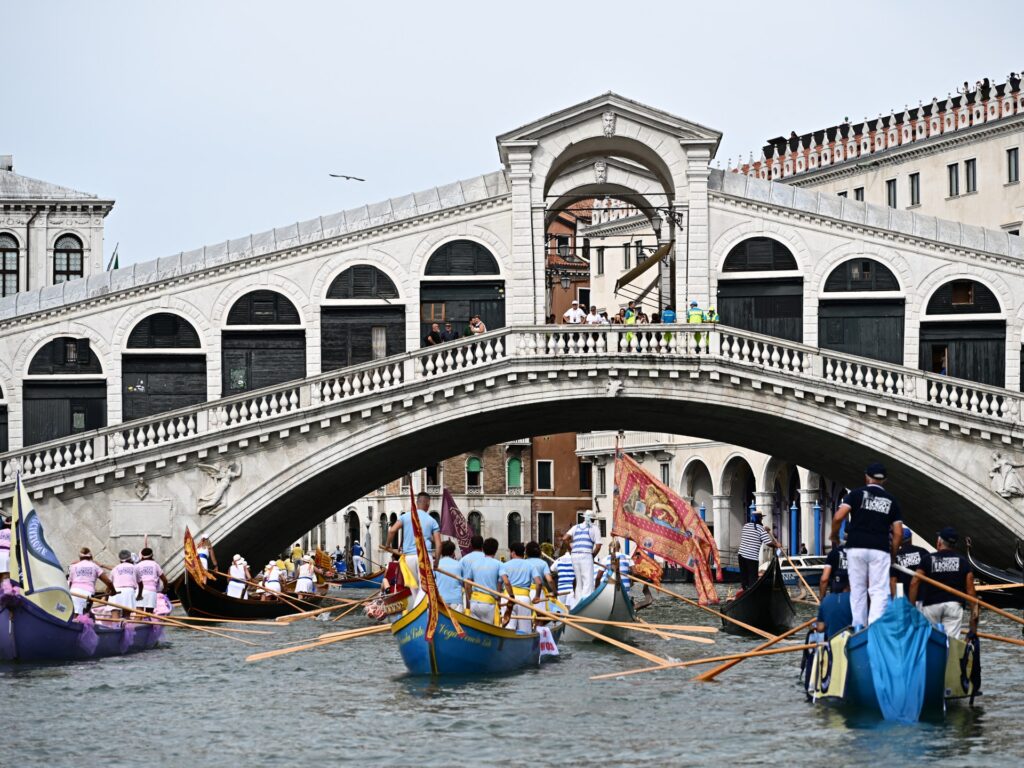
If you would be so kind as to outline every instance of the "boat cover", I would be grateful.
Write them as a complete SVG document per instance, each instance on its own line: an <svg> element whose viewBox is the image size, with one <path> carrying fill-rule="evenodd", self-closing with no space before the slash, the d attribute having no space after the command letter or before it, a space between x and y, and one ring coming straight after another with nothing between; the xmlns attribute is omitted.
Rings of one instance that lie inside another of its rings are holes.
<svg viewBox="0 0 1024 768"><path fill-rule="evenodd" d="M932 630L927 618L904 598L899 598L889 604L883 615L869 626L867 648L875 690L879 706L885 719L907 723L918 722L923 702L926 677L926 647Z"/></svg>

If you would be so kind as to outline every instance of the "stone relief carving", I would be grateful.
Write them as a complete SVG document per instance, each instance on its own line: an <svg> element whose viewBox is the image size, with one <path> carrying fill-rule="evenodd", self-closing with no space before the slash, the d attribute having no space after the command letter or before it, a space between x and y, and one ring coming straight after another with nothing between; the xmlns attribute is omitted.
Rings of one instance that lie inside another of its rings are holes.
<svg viewBox="0 0 1024 768"><path fill-rule="evenodd" d="M148 482L143 477L139 477L136 482L134 488L135 494L140 501L145 500L151 491Z"/></svg>
<svg viewBox="0 0 1024 768"><path fill-rule="evenodd" d="M198 500L197 511L199 515L215 514L224 508L224 501L226 493L233 480L241 476L241 470L239 462L232 462L226 465L215 465L199 464L198 466L210 479L207 490Z"/></svg>
<svg viewBox="0 0 1024 768"><path fill-rule="evenodd" d="M615 135L616 123L616 114L611 111L605 111L602 116L604 136L609 138Z"/></svg>
<svg viewBox="0 0 1024 768"><path fill-rule="evenodd" d="M615 379L607 381L607 395L610 397L616 397L622 394L623 387L623 383Z"/></svg>
<svg viewBox="0 0 1024 768"><path fill-rule="evenodd" d="M1017 470L1024 467L1024 464L1016 464L1012 462L1009 456L997 450L992 457L992 464L989 473L993 490L1004 498L1024 497L1024 482Z"/></svg>
<svg viewBox="0 0 1024 768"><path fill-rule="evenodd" d="M597 160L594 164L595 181L599 184L603 184L607 182L607 163L603 160Z"/></svg>

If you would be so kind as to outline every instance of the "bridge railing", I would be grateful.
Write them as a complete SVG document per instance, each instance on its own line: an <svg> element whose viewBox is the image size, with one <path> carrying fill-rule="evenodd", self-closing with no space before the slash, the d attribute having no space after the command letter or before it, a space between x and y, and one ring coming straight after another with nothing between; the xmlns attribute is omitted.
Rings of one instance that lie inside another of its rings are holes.
<svg viewBox="0 0 1024 768"><path fill-rule="evenodd" d="M1022 394L865 358L861 358L714 324L612 326L554 325L511 327L234 396L10 452L0 455L0 484L10 483L19 469L27 477L66 471L112 457L130 456L245 425L269 423L302 412L399 389L417 382L456 376L462 372L493 367L511 360L545 358L603 358L603 364L634 358L717 361L742 368L770 371L792 380L825 386L854 395L862 393L1015 425L1020 423Z"/></svg>

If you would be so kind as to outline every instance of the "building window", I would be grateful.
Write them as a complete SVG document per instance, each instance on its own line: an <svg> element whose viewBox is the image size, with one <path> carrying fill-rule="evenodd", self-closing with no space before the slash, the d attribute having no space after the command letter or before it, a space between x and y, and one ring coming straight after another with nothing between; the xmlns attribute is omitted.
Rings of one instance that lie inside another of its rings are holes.
<svg viewBox="0 0 1024 768"><path fill-rule="evenodd" d="M854 199L857 201L864 201L864 187L859 187L854 189Z"/></svg>
<svg viewBox="0 0 1024 768"><path fill-rule="evenodd" d="M974 281L955 281L952 285L952 306L966 306L974 304Z"/></svg>
<svg viewBox="0 0 1024 768"><path fill-rule="evenodd" d="M468 524L474 535L482 535L482 516L479 511L473 510L468 514Z"/></svg>
<svg viewBox="0 0 1024 768"><path fill-rule="evenodd" d="M577 298L582 309L588 310L590 306L591 296L591 290L588 288L578 288Z"/></svg>
<svg viewBox="0 0 1024 768"><path fill-rule="evenodd" d="M598 275L603 275L605 270L604 260L605 258L605 247L598 247L596 250L597 254L596 273Z"/></svg>
<svg viewBox="0 0 1024 768"><path fill-rule="evenodd" d="M81 241L73 235L62 235L57 241L54 250L54 284L60 283L83 276L83 247Z"/></svg>
<svg viewBox="0 0 1024 768"><path fill-rule="evenodd" d="M977 192L977 182L976 159L969 159L964 162L965 168L966 194Z"/></svg>
<svg viewBox="0 0 1024 768"><path fill-rule="evenodd" d="M510 546L517 543L522 542L522 520L521 515L517 512L513 512L508 515L507 522L508 544Z"/></svg>
<svg viewBox="0 0 1024 768"><path fill-rule="evenodd" d="M553 460L537 460L537 467L536 490L541 491L553 491Z"/></svg>
<svg viewBox="0 0 1024 768"><path fill-rule="evenodd" d="M440 486L442 483L441 479L442 475L442 464L433 464L435 465L430 465L425 468L426 480L426 486Z"/></svg>
<svg viewBox="0 0 1024 768"><path fill-rule="evenodd" d="M1007 163L1007 183L1017 183L1019 180L1019 148L1011 148L1006 151Z"/></svg>
<svg viewBox="0 0 1024 768"><path fill-rule="evenodd" d="M959 165L954 163L947 166L948 180L948 197L955 197L959 196Z"/></svg>
<svg viewBox="0 0 1024 768"><path fill-rule="evenodd" d="M570 238L567 236L557 236L556 238L558 255L562 258L568 258L570 255Z"/></svg>
<svg viewBox="0 0 1024 768"><path fill-rule="evenodd" d="M623 269L626 270L630 269L631 267L630 243L623 243Z"/></svg>
<svg viewBox="0 0 1024 768"><path fill-rule="evenodd" d="M838 196L843 198L847 198L849 194L845 190L838 193Z"/></svg>
<svg viewBox="0 0 1024 768"><path fill-rule="evenodd" d="M467 493L482 493L482 461L477 457L471 457L467 460L466 467L466 479Z"/></svg>
<svg viewBox="0 0 1024 768"><path fill-rule="evenodd" d="M511 457L507 463L507 486L509 490L522 488L522 460L516 457Z"/></svg>
<svg viewBox="0 0 1024 768"><path fill-rule="evenodd" d="M582 491L591 491L593 487L592 474L592 468L593 466L591 461L579 460L579 489Z"/></svg>
<svg viewBox="0 0 1024 768"><path fill-rule="evenodd" d="M553 512L537 512L538 522L538 543L553 543L554 536L553 525Z"/></svg>
<svg viewBox="0 0 1024 768"><path fill-rule="evenodd" d="M913 173L909 175L909 183L910 205L915 206L920 204L920 173Z"/></svg>
<svg viewBox="0 0 1024 768"><path fill-rule="evenodd" d="M897 196L896 179L890 179L886 181L887 205L892 208L897 208Z"/></svg>
<svg viewBox="0 0 1024 768"><path fill-rule="evenodd" d="M660 462L660 468L661 480L664 485L669 485L671 480L670 469L670 462Z"/></svg>
<svg viewBox="0 0 1024 768"><path fill-rule="evenodd" d="M373 360L381 359L387 356L386 347L386 326L371 326L371 351Z"/></svg>
<svg viewBox="0 0 1024 768"><path fill-rule="evenodd" d="M19 253L18 244L13 236L6 234L0 234L0 297L12 295L18 291L18 267Z"/></svg>
<svg viewBox="0 0 1024 768"><path fill-rule="evenodd" d="M597 474L597 491L599 495L604 495L607 493L606 474L606 467L599 467Z"/></svg>
<svg viewBox="0 0 1024 768"><path fill-rule="evenodd" d="M582 258L587 261L591 260L590 259L590 253L591 251L589 238L584 238L583 241L582 254Z"/></svg>

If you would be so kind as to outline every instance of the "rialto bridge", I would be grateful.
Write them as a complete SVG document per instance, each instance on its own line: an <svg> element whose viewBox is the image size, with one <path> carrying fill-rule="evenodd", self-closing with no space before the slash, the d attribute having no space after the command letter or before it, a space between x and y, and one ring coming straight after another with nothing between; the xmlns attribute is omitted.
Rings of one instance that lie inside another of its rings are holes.
<svg viewBox="0 0 1024 768"><path fill-rule="evenodd" d="M969 530L982 550L1024 533L1020 396L1021 331L1024 326L1024 255L1019 237L711 169L718 132L610 93L497 137L503 169L481 177L0 299L0 500L9 497L19 468L49 522L49 535L62 558L83 543L105 554L147 533L163 558L176 565L184 525L207 532L228 549L264 554L402 472L482 444L559 431L624 428L669 431L745 445L854 483L867 456L886 459L912 525L955 524ZM614 196L662 222L659 271L663 301L718 303L723 326L638 332L573 330L537 325L546 315L546 230L553 213L586 198ZM431 350L417 350L431 322L481 315L492 332ZM726 537L739 520L715 520L716 536ZM698 329L708 350L696 351Z"/></svg>

